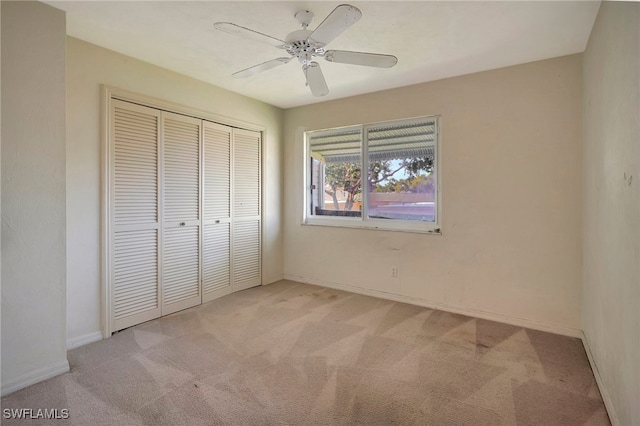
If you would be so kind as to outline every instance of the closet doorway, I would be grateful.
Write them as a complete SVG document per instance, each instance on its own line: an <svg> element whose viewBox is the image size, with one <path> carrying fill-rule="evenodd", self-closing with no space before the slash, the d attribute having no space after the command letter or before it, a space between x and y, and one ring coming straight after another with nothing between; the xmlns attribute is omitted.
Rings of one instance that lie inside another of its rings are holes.
<svg viewBox="0 0 640 426"><path fill-rule="evenodd" d="M105 336L127 327L197 305L237 291L261 284L261 156L262 132L249 124L243 128L236 123L225 123L201 113L104 87L105 117L103 160L103 275Z"/></svg>

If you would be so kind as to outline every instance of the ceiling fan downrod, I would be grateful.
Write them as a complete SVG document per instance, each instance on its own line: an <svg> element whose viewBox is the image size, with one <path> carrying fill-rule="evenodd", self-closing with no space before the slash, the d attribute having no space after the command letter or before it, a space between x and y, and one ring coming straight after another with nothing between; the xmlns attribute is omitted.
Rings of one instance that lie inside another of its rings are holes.
<svg viewBox="0 0 640 426"><path fill-rule="evenodd" d="M306 30L313 19L315 15L310 11L308 10L304 10L298 12L294 15L295 19L299 22L302 27L303 30Z"/></svg>

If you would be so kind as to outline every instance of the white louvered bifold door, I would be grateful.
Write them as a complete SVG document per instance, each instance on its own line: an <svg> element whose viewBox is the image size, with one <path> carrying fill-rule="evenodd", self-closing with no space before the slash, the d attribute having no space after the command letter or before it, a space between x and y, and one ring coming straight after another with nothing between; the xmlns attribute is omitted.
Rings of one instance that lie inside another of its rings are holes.
<svg viewBox="0 0 640 426"><path fill-rule="evenodd" d="M162 193L163 197L161 215L162 229L161 262L162 315L166 315L201 303L200 272L200 154L201 120L176 114L162 112Z"/></svg>
<svg viewBox="0 0 640 426"><path fill-rule="evenodd" d="M230 256L231 232L230 216L231 212L231 146L232 128L209 122L203 121L203 185L203 259L202 272L203 302L209 301L231 292L231 260Z"/></svg>
<svg viewBox="0 0 640 426"><path fill-rule="evenodd" d="M159 134L160 112L153 109L114 100L111 104L110 141L110 168L109 172L110 192L110 266L109 273L111 304L111 330L118 330L161 316L158 279L159 223L158 211L159 203L158 181L159 163Z"/></svg>
<svg viewBox="0 0 640 426"><path fill-rule="evenodd" d="M261 170L260 166L261 136L259 132L237 129L233 130L232 158L233 184L232 201L232 277L233 292L262 284L261 283Z"/></svg>

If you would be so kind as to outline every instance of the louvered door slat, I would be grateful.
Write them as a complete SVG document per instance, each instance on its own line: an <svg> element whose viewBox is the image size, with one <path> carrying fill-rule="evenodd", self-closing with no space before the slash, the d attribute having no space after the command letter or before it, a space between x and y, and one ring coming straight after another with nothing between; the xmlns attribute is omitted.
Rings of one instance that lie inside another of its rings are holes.
<svg viewBox="0 0 640 426"><path fill-rule="evenodd" d="M133 231L117 232L114 239L114 266L113 270L114 308L114 317L117 322L130 314L140 314L148 310L158 309L158 292L157 285L158 281L157 244L157 229L142 231ZM146 290L139 293L140 288ZM142 269L145 273L139 274Z"/></svg>
<svg viewBox="0 0 640 426"><path fill-rule="evenodd" d="M224 289L230 287L230 223L221 223L219 224L204 225L203 258L203 294L206 295L218 290Z"/></svg>
<svg viewBox="0 0 640 426"><path fill-rule="evenodd" d="M256 217L260 215L260 133L237 130L234 132L233 147L233 153L234 163L233 167L234 185L233 198L234 196L234 218L247 217Z"/></svg>
<svg viewBox="0 0 640 426"><path fill-rule="evenodd" d="M204 132L204 220L218 220L230 217L230 167L231 155L230 151L231 143L231 128L205 123Z"/></svg>
<svg viewBox="0 0 640 426"><path fill-rule="evenodd" d="M200 126L196 119L185 123L177 117L173 118L167 117L164 121L163 131L164 143L164 221L180 221L197 220L199 216L199 162Z"/></svg>
<svg viewBox="0 0 640 426"><path fill-rule="evenodd" d="M233 280L234 290L237 290L252 287L260 284L260 222L257 220L235 222L233 228Z"/></svg>
<svg viewBox="0 0 640 426"><path fill-rule="evenodd" d="M164 230L163 253L163 303L165 306L199 297L200 292L199 287L199 238L197 226L187 228L172 228Z"/></svg>
<svg viewBox="0 0 640 426"><path fill-rule="evenodd" d="M148 286L140 286L139 288L131 289L130 291L122 292L120 298L116 298L116 300L131 300L136 297L145 297L151 295L156 295L156 288L153 284ZM121 307L126 306L123 304L121 304Z"/></svg>
<svg viewBox="0 0 640 426"><path fill-rule="evenodd" d="M113 128L114 166L113 174L114 178L114 196L116 200L126 198L130 200L127 206L117 202L114 206L114 225L129 225L141 223L157 223L158 199L157 188L158 166L158 114L151 109L136 111L130 106L124 103L114 102L113 111Z"/></svg>

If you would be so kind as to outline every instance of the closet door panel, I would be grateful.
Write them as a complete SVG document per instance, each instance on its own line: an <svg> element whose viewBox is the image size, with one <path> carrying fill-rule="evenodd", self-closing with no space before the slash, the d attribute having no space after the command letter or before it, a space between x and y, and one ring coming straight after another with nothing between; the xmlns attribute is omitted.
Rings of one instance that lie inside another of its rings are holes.
<svg viewBox="0 0 640 426"><path fill-rule="evenodd" d="M231 292L231 227L230 223L231 207L231 148L232 128L225 126L205 121L203 125L204 136L203 141L203 179L204 183L203 212L204 225L203 240L203 302L209 301Z"/></svg>
<svg viewBox="0 0 640 426"><path fill-rule="evenodd" d="M163 154L164 160L163 168L164 178L164 199L163 220L165 225L178 224L184 221L199 221L199 193L200 189L199 178L200 121L164 112L163 129L164 150Z"/></svg>
<svg viewBox="0 0 640 426"><path fill-rule="evenodd" d="M260 177L260 133L237 129L234 128L233 144L233 218L241 218L252 217L258 219L260 214L260 190L261 186Z"/></svg>
<svg viewBox="0 0 640 426"><path fill-rule="evenodd" d="M225 223L204 225L204 232L203 263L203 302L209 301L221 296L230 292L231 288L231 281L230 277L231 273L230 244L230 222Z"/></svg>
<svg viewBox="0 0 640 426"><path fill-rule="evenodd" d="M158 253L159 249L159 226L158 215L159 131L160 113L153 109L114 100L111 105L110 143L111 149L110 196L112 232L110 237L111 257L110 279L111 283L111 329L118 330L148 320L159 317L161 313L158 279L159 273Z"/></svg>
<svg viewBox="0 0 640 426"><path fill-rule="evenodd" d="M261 224L260 219L261 209L261 170L260 166L261 136L259 132L234 129L233 138L233 200L232 219L233 223L232 232L232 279L234 292L261 284Z"/></svg>
<svg viewBox="0 0 640 426"><path fill-rule="evenodd" d="M161 210L163 227L162 236L162 315L166 315L201 303L200 270L200 155L201 121L194 118L162 112L162 154L163 160L162 165L163 209Z"/></svg>
<svg viewBox="0 0 640 426"><path fill-rule="evenodd" d="M230 206L231 178L230 168L231 160L231 140L232 128L204 121L204 158L203 164L204 186L204 214L205 223L212 223L216 221L228 220L230 215L231 204Z"/></svg>
<svg viewBox="0 0 640 426"><path fill-rule="evenodd" d="M114 241L113 286L113 315L116 330L161 316L158 300L158 254L157 250L158 240L156 228L147 230L115 232Z"/></svg>
<svg viewBox="0 0 640 426"><path fill-rule="evenodd" d="M233 290L237 291L256 286L261 284L260 240L260 222L257 220L234 221L233 232Z"/></svg>
<svg viewBox="0 0 640 426"><path fill-rule="evenodd" d="M156 111L114 101L113 110L113 133L114 162L113 187L114 225L118 226L127 225L144 225L152 224L157 225L158 219L158 115Z"/></svg>
<svg viewBox="0 0 640 426"><path fill-rule="evenodd" d="M193 226L185 228L169 228L164 231L163 250L163 316L201 303L199 276L199 234L198 227Z"/></svg>

